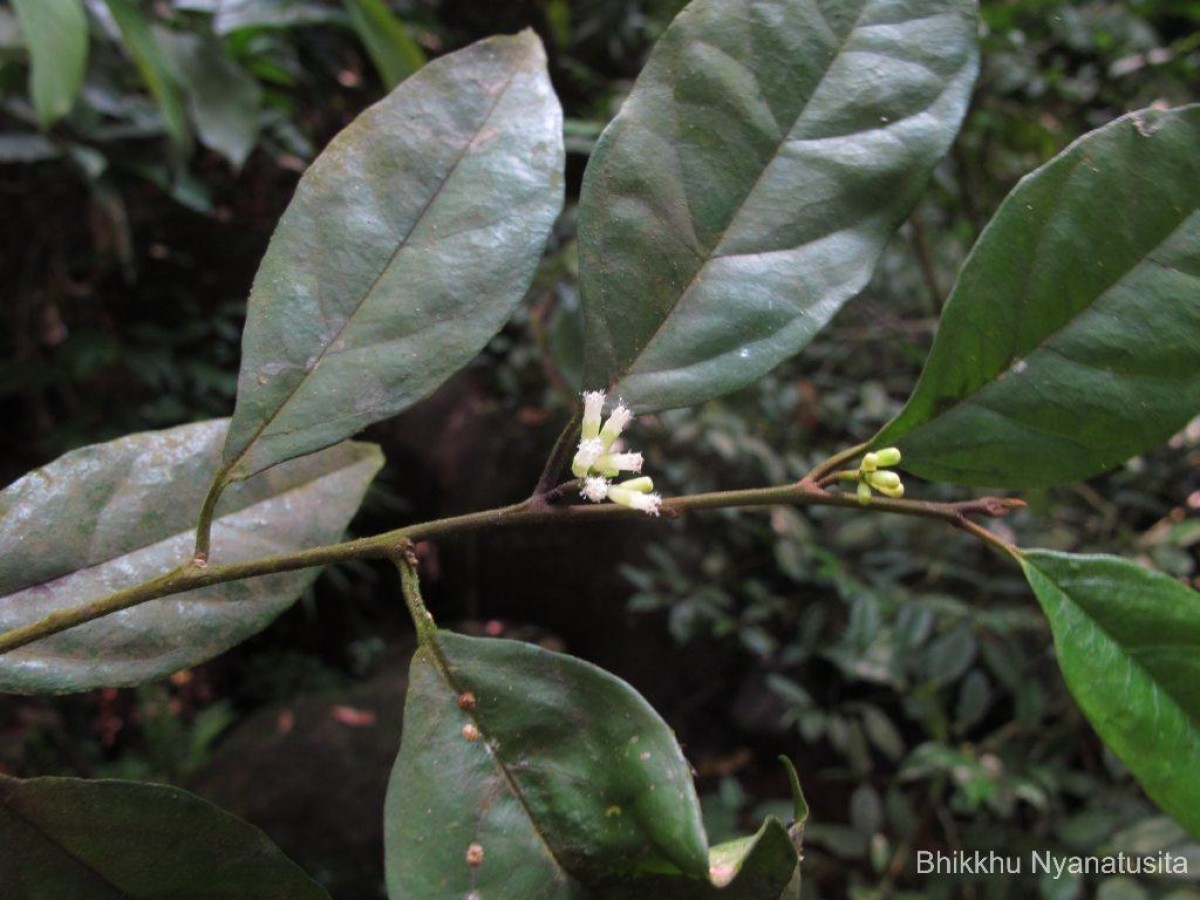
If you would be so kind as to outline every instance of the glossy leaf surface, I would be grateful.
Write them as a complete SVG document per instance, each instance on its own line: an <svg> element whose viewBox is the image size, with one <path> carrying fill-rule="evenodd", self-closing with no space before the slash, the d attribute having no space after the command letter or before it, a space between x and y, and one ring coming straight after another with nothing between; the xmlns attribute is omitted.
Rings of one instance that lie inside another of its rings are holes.
<svg viewBox="0 0 1200 900"><path fill-rule="evenodd" d="M609 387L640 412L692 404L743 386L804 346L844 302L864 287L887 240L923 191L927 176L958 130L976 72L975 4L963 0L695 0L680 14L659 42L632 92L596 147L585 177L579 217L581 279L586 320L586 385Z"/></svg>
<svg viewBox="0 0 1200 900"><path fill-rule="evenodd" d="M0 773L0 881L7 899L87 898L91 900L127 900L131 898L172 898L176 900L328 900L328 893L288 859L258 829L187 792L169 786L121 781L46 777L22 781Z"/></svg>
<svg viewBox="0 0 1200 900"><path fill-rule="evenodd" d="M667 726L629 685L585 662L513 641L478 639L440 632L413 657L405 713L405 734L389 787L384 818L389 896L417 900L479 893L483 896L561 898L650 896L638 890L651 886L669 896L708 896L708 853L689 767ZM722 862L744 864L749 882L787 885L794 872L797 855L779 872L778 822L749 848L726 849ZM472 865L467 852L475 845L483 862ZM728 889L719 896L751 898Z"/></svg>
<svg viewBox="0 0 1200 900"><path fill-rule="evenodd" d="M902 412L874 441L876 446L898 444L904 452L904 467L923 477L957 483L1015 488L1048 486L1089 477L1165 440L1200 410L1200 120L1200 106L1163 112L1148 110L1130 114L1082 138L1022 182L1005 201L969 256L945 309L935 343L915 392Z"/></svg>
<svg viewBox="0 0 1200 900"><path fill-rule="evenodd" d="M88 56L89 27L81 0L13 0L30 57L30 92L38 122L46 129L69 113L82 87Z"/></svg>
<svg viewBox="0 0 1200 900"><path fill-rule="evenodd" d="M529 285L561 203L563 158L561 112L546 75L544 51L533 32L484 40L429 64L339 134L304 176L273 237L254 283L245 331L237 403L225 452L225 479L240 479L281 461L329 445L399 411L427 394L474 356L507 319Z"/></svg>
<svg viewBox="0 0 1200 900"><path fill-rule="evenodd" d="M1150 796L1192 834L1200 838L1200 739L1200 594L1165 575L1148 571L1129 561L1111 556L1079 556L1035 549L1022 553L1020 563L1051 624L1060 667L1076 700L1103 740L1134 774Z"/></svg>
<svg viewBox="0 0 1200 900"><path fill-rule="evenodd" d="M167 132L177 147L184 147L190 142L190 134L182 89L173 74L171 66L140 6L133 0L104 0L120 30L126 48L132 57L144 82L157 103Z"/></svg>
<svg viewBox="0 0 1200 900"><path fill-rule="evenodd" d="M382 0L343 0L355 29L366 48L386 88L391 89L425 64L425 55L421 47Z"/></svg>
<svg viewBox="0 0 1200 900"><path fill-rule="evenodd" d="M31 623L53 612L74 607L157 576L191 559L194 520L217 463L228 422L219 420L136 435L74 451L12 484L0 496L0 632ZM0 655L0 690L23 692L65 691L142 682L206 660L265 627L297 598L318 572L310 569L218 585L145 603ZM227 563L329 543L340 538L383 459L374 446L346 443L277 469L227 492L216 512L212 562Z"/></svg>

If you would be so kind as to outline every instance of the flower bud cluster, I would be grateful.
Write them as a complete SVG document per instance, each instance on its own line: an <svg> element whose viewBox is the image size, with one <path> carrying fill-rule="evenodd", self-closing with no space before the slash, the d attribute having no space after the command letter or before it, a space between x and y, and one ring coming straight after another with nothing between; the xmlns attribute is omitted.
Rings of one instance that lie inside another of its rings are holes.
<svg viewBox="0 0 1200 900"><path fill-rule="evenodd" d="M855 476L857 480L857 496L860 503L866 505L871 502L873 490L893 499L898 499L904 497L904 487L899 475L886 469L901 462L901 451L895 447L889 447L873 452L869 452L864 455Z"/></svg>
<svg viewBox="0 0 1200 900"><path fill-rule="evenodd" d="M572 465L572 474L583 481L581 495L592 503L606 500L653 515L659 515L661 500L660 494L653 493L653 481L648 477L638 477L614 484L611 480L623 472L640 473L643 463L642 454L634 452L614 452L614 444L633 417L632 412L620 402L612 411L607 420L602 422L606 396L603 391L583 392L584 413L581 425L581 438Z"/></svg>

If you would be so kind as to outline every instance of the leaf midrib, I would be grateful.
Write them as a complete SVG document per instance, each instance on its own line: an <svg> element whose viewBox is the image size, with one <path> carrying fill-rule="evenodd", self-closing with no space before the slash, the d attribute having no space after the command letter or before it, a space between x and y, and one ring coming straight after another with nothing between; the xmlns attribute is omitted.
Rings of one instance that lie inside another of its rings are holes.
<svg viewBox="0 0 1200 900"><path fill-rule="evenodd" d="M17 779L11 779L17 782L16 787L0 797L0 810L6 812L36 838L48 845L85 872L112 889L120 900L134 900L134 896L126 892L81 857L70 850L46 831L35 821L29 818L13 805L13 801L25 785ZM0 785L10 779L0 774Z"/></svg>
<svg viewBox="0 0 1200 900"><path fill-rule="evenodd" d="M634 356L614 379L615 383L619 383L634 372L636 364L656 339L682 302L690 293L711 261L725 256L716 252L750 198L755 192L773 162L778 158L781 148L787 144L790 136L807 113L811 103L832 69L835 62L843 55L850 40L857 30L867 10L875 0L863 0L863 4L859 11L853 24L841 39L840 43L811 92L787 129L781 129L781 135L769 160L761 168L730 214L729 218L684 287L675 298L669 309L645 340ZM814 4L828 27L828 23L818 3Z"/></svg>
<svg viewBox="0 0 1200 900"><path fill-rule="evenodd" d="M500 102L511 87L521 68L514 64L510 73L480 123L455 157L447 173L427 199L390 255L337 330L327 341L304 376L289 390L284 398L253 432L237 456L223 463L217 475L224 483L228 483L228 475L244 461L259 438L301 392L327 355L330 348L335 345L367 302L382 279L386 275L401 252L409 246L409 240L452 179L469 151L492 118Z"/></svg>
<svg viewBox="0 0 1200 900"><path fill-rule="evenodd" d="M1200 721L1183 706L1173 693L1163 686L1149 669L1135 656L1126 650L1126 645L1098 620L1093 616L1046 571L1030 558L1028 554L1022 554L1024 561L1038 572L1043 579L1076 610L1118 649L1123 659L1144 678L1153 685L1156 693L1166 696L1193 733L1200 734Z"/></svg>
<svg viewBox="0 0 1200 900"><path fill-rule="evenodd" d="M1076 310L1058 326L1044 335L1018 357L1023 360L1054 349L1046 346L1061 334L1075 327L1079 320L1092 313L1096 307L1138 270L1148 264L1161 264L1152 257L1160 248L1169 243L1197 212L1195 207L1189 210L1179 210L1179 219L1163 237L1122 270L1115 273L1115 277L1094 295L1090 302ZM1006 367L1000 369L971 390L954 398L952 403L941 405L934 415L897 434L889 427L885 428L873 442L899 440L910 436L929 426L949 413L962 407L974 404L990 409L977 401L979 397L996 389L1005 380L1000 377L1010 370ZM1071 173L1065 178L1059 194L1063 191L1074 172L1085 160L1082 154L1071 162ZM996 214L997 221L1011 201L1013 206L1024 199L1014 193ZM1046 243L1039 237L1034 259L1041 259ZM1032 280L1035 266L1030 266L1023 281L1027 284ZM894 422L901 424L905 410L902 410ZM1046 231L1050 221L1049 217L1043 222L1042 234ZM920 379L912 396L917 396L921 388ZM1072 362L1072 358L1060 352L1060 356ZM1121 378L1131 377L1121 373L1113 372ZM1012 377L1020 378L1020 373L1014 373ZM1028 296L1028 291L1023 291L1022 296ZM986 235L980 235L981 243Z"/></svg>
<svg viewBox="0 0 1200 900"><path fill-rule="evenodd" d="M39 587L49 586L69 577L99 569L125 557L192 534L192 527L187 528L92 562L86 565L41 581L23 585L0 596L0 603L20 594ZM302 491L321 481L344 473L368 461L370 457L365 455L349 461L343 465L308 478L286 489L269 495L257 501L235 509L224 511L214 519L214 528L224 520L232 516L250 512L264 504L285 498L292 494Z"/></svg>

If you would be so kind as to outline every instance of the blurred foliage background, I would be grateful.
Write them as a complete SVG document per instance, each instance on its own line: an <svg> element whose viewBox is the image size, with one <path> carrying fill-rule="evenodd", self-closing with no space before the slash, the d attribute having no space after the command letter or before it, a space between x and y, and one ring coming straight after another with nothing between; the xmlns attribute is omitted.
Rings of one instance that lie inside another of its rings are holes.
<svg viewBox="0 0 1200 900"><path fill-rule="evenodd" d="M89 52L83 89L69 114L47 126L28 95L29 57L16 8L0 4L0 475L6 483L74 446L232 412L244 303L258 260L304 166L347 121L425 60L489 34L531 26L543 36L567 117L569 206L522 310L475 363L422 405L370 432L391 460L354 527L360 533L517 500L530 489L576 389L581 336L574 273L573 204L591 146L682 0L111 0L86 0ZM777 754L796 760L813 812L806 843L806 897L1198 898L1200 889L1168 878L928 878L916 874L915 850L1187 853L1200 873L1200 849L1156 811L1083 720L1056 670L1049 631L1017 571L942 524L828 510L697 514L686 521L488 534L421 548L431 605L442 621L476 633L513 635L577 654L609 668L644 692L676 730L695 767L713 840L748 830L765 809L782 810L788 788ZM1186 0L985 0L982 10L983 69L965 129L868 287L806 351L751 388L703 407L644 418L636 427L653 475L668 495L797 479L827 454L866 438L899 409L914 383L956 270L987 219L1017 179L1085 132L1132 108L1192 101L1200 81L1200 5ZM382 898L379 810L396 745L409 630L391 575L364 565L336 568L271 629L221 659L158 684L59 698L0 697L0 772L160 779L196 789L261 825L340 898ZM1023 545L1130 555L1199 585L1200 419L1168 445L1092 482L1028 495L1029 509L1003 523ZM912 482L912 495L949 499L962 493Z"/></svg>

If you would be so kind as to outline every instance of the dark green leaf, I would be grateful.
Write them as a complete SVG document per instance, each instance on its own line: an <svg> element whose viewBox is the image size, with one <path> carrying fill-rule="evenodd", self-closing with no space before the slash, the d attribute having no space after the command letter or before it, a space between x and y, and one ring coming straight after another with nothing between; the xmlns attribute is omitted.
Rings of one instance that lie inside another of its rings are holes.
<svg viewBox="0 0 1200 900"><path fill-rule="evenodd" d="M259 120L262 92L257 82L229 58L217 42L199 34L156 29L155 36L166 51L179 81L186 93L199 141L207 147L221 154L236 168L240 168L255 146L260 128Z"/></svg>
<svg viewBox="0 0 1200 900"><path fill-rule="evenodd" d="M237 405L225 451L224 480L243 478L286 459L330 445L422 398L473 357L509 316L530 283L562 199L561 112L546 75L544 50L531 31L515 36L488 39L429 64L344 130L305 174L275 234L255 280L244 337Z"/></svg>
<svg viewBox="0 0 1200 900"><path fill-rule="evenodd" d="M934 346L917 388L902 413L872 442L877 446L897 444L904 450L904 466L920 476L956 483L1010 487L1040 487L1090 477L1165 439L1200 410L1200 177L1200 106L1162 112L1150 110L1132 113L1088 135L1021 182L1008 197L970 255L947 304Z"/></svg>
<svg viewBox="0 0 1200 900"><path fill-rule="evenodd" d="M144 82L157 103L167 132L177 147L182 148L189 144L190 138L182 90L172 72L166 57L140 7L134 0L104 0L121 32L126 48L132 57Z"/></svg>
<svg viewBox="0 0 1200 900"><path fill-rule="evenodd" d="M1195 836L1200 836L1200 695L1200 594L1161 573L1150 572L1127 560L1106 556L1078 556L1050 551L1022 551L1019 561L1052 626L1060 667L1075 698L1103 740L1135 775L1148 794Z"/></svg>
<svg viewBox="0 0 1200 900"><path fill-rule="evenodd" d="M665 32L620 113L601 137L586 173L579 214L581 280L586 313L586 385L609 386L639 411L692 404L747 384L805 345L843 303L866 284L886 241L922 193L928 174L958 131L976 71L974 3L962 0L694 0Z"/></svg>
<svg viewBox="0 0 1200 900"><path fill-rule="evenodd" d="M93 781L70 778L39 778L24 781L0 774L0 883L5 897L14 900L169 898L176 900L328 900L328 893L288 859L258 829L187 792L169 786L105 780Z"/></svg>
<svg viewBox="0 0 1200 900"><path fill-rule="evenodd" d="M69 113L81 89L87 65L89 30L82 0L13 0L31 60L30 91L35 111L42 127L46 129Z"/></svg>
<svg viewBox="0 0 1200 900"><path fill-rule="evenodd" d="M0 494L0 631L27 625L57 610L72 608L161 574L191 558L193 523L217 463L227 423L221 420L136 435L74 451L14 483ZM158 677L208 659L265 627L295 600L318 573L311 569L209 587L146 603L0 655L0 690L24 692L81 690L97 686L131 684ZM276 469L225 493L214 530L213 562L224 563L306 548L339 539L382 460L374 446L347 443Z"/></svg>
<svg viewBox="0 0 1200 900"><path fill-rule="evenodd" d="M343 0L353 25L369 54L386 87L391 89L425 64L425 53L408 32L404 24L396 17L382 0Z"/></svg>
<svg viewBox="0 0 1200 900"><path fill-rule="evenodd" d="M405 714L405 734L389 787L384 818L389 895L414 900L468 895L473 889L483 896L557 898L708 897L714 889L708 879L710 863L689 767L667 726L631 687L590 664L513 641L476 639L439 631L413 658ZM793 877L798 857L779 822L768 822L756 838L722 850L723 879L741 869L748 883L777 885L775 897ZM482 850L483 863L470 866L467 854L472 843ZM728 890L718 896L746 898L767 896ZM790 854L781 870L780 835Z"/></svg>

